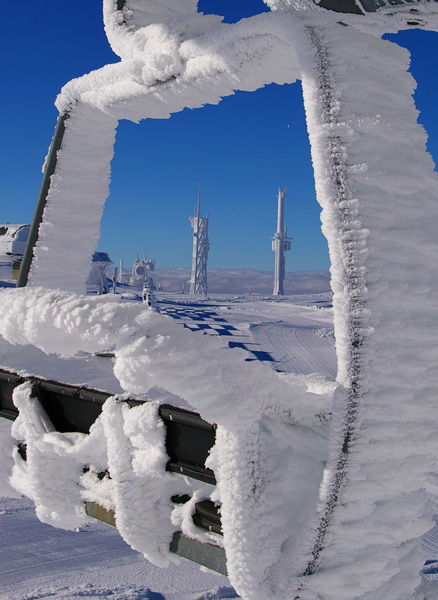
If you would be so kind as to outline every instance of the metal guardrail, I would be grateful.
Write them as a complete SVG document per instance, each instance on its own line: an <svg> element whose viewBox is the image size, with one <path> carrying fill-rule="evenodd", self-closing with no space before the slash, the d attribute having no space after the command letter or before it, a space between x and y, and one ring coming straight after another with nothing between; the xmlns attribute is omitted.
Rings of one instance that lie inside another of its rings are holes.
<svg viewBox="0 0 438 600"><path fill-rule="evenodd" d="M208 543L204 543L184 535L181 531L177 531L173 535L169 550L173 553L195 562L224 575L227 575L226 558L224 550L219 546ZM193 519L195 524L203 529L220 533L220 518L211 501L204 501L196 504ZM96 503L92 502L85 502L85 508L86 514L111 526L117 527L115 514L113 510L108 510Z"/></svg>
<svg viewBox="0 0 438 600"><path fill-rule="evenodd" d="M18 415L18 411L13 403L12 396L14 389L24 381L31 381L34 386L34 391L57 431L88 433L91 426L100 415L104 403L111 395L110 393L41 379L36 377L24 377L12 372L0 370L0 416L14 420ZM205 462L215 441L215 426L202 419L199 414L163 403L159 408L159 414L166 427L166 450L170 459L167 465L167 470L178 473L215 485L216 481L213 471L205 466ZM125 401L131 406L142 404L144 401L129 399Z"/></svg>
<svg viewBox="0 0 438 600"><path fill-rule="evenodd" d="M109 393L47 380L36 377L21 376L16 373L0 370L0 417L14 420L18 415L18 411L13 402L14 388L28 380L33 384L33 392L41 403L56 429L61 432L77 432L88 433L91 426L101 414L103 404L112 395ZM169 459L166 467L168 471L181 474L214 485L216 481L213 471L205 466L205 462L215 441L215 426L202 419L199 414L163 403L159 408L159 414L166 427L166 449ZM205 544L187 537L180 532L175 532L171 543L170 551L226 575L226 562L223 548L210 544ZM193 519L195 525L207 531L222 534L219 511L212 501L204 500L195 504ZM86 514L116 527L115 514L94 503L86 503ZM190 500L190 496L176 496L171 499L175 504L182 504ZM20 443L19 454L26 461L26 444ZM131 406L137 406L145 402L129 398L126 402ZM101 476L111 476L107 472Z"/></svg>
<svg viewBox="0 0 438 600"><path fill-rule="evenodd" d="M33 257L34 248L38 238L38 233L43 217L44 212L51 183L51 178L55 171L57 161L58 153L61 148L63 138L65 131L65 124L70 114L66 112L59 115L54 133L46 161L43 178L32 221L16 285L18 287L22 287L26 286Z"/></svg>

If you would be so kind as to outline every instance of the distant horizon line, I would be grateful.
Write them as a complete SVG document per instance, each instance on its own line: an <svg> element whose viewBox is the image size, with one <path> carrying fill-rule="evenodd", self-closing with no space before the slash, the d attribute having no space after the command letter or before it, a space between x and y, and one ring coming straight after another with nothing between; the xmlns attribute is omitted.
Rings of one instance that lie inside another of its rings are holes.
<svg viewBox="0 0 438 600"><path fill-rule="evenodd" d="M263 273L274 273L274 267L272 270L268 270L252 267L207 267L208 271L213 270L240 271L257 271ZM328 268L326 269L316 269L298 270L290 271L286 270L286 274L297 273L329 273L330 269ZM156 271L171 269L186 269L191 271L192 267L190 266L167 266L165 267L156 267L155 270ZM118 268L118 262L113 262L113 265ZM124 265L128 265L129 263L124 261ZM113 270L114 266L108 267ZM132 265L133 263L136 261L132 261Z"/></svg>

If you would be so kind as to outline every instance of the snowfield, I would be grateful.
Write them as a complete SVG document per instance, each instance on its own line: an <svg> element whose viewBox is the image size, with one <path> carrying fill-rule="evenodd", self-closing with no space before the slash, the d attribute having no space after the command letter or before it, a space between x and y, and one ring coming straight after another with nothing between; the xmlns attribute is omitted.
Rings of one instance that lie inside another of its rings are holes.
<svg viewBox="0 0 438 600"><path fill-rule="evenodd" d="M51 527L40 522L35 515L33 503L26 499L2 499L0 505L0 529L2 542L0 548L0 599L5 600L38 600L47 598L69 600L77 598L123 600L208 600L237 597L226 578L217 574L202 572L198 566L187 561L171 566L164 570L154 566L133 550L124 542L116 530L99 522L88 524L74 532ZM4 425L0 423L3 433Z"/></svg>

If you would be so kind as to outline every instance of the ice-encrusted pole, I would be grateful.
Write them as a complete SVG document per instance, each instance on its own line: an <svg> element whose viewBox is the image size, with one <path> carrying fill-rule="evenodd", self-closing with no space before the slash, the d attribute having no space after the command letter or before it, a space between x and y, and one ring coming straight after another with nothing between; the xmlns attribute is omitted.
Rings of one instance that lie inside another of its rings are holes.
<svg viewBox="0 0 438 600"><path fill-rule="evenodd" d="M193 241L192 264L192 268L190 284L190 294L202 294L207 295L208 288L207 281L207 264L209 248L208 229L209 214L207 213L206 217L201 217L200 183L198 189L198 200L194 217L190 217L191 225L193 229Z"/></svg>
<svg viewBox="0 0 438 600"><path fill-rule="evenodd" d="M313 89L316 82L319 91L320 126L331 132L326 136L325 161L326 175L331 182L332 201L331 212L338 225L337 257L343 271L340 275L345 284L342 294L345 304L346 316L337 325L344 328L341 336L351 340L345 358L345 371L344 380L345 400L344 417L335 466L329 492L325 501L317 531L316 539L312 551L312 557L305 570L305 575L310 575L315 572L334 510L345 482L347 461L357 425L358 404L361 392L360 383L361 361L360 349L363 344L363 335L362 316L365 311L364 300L361 293L365 287L363 265L363 259L360 251L363 247L363 235L360 235L360 223L357 219L357 212L348 180L344 156L345 150L340 136L336 129L338 124L337 113L338 98L331 72L328 53L316 26L310 24L303 27L310 49L309 56L313 59L316 81L312 81ZM307 77L303 74L303 89L308 83ZM316 123L311 124L314 128Z"/></svg>
<svg viewBox="0 0 438 600"><path fill-rule="evenodd" d="M33 248L29 247L29 258L27 282L31 287L40 285L53 289L59 288L73 292L85 293L85 279L90 271L92 257L98 243L103 206L109 191L110 171L117 121L101 111L78 100L67 113L68 119L61 117L62 135L54 137L42 186L44 194L36 209L33 224L37 233Z"/></svg>
<svg viewBox="0 0 438 600"><path fill-rule="evenodd" d="M65 112L59 115L44 169L44 174L30 230L17 281L16 287L23 287L27 284L28 276L32 260L34 248L38 238L38 231L43 218L44 211L46 204L51 182L51 178L55 171L57 160L57 156L60 149L65 131L65 122L69 116L69 112Z"/></svg>
<svg viewBox="0 0 438 600"><path fill-rule="evenodd" d="M326 14L300 14L296 20L297 49L302 69L303 91L318 199L323 209L322 220L330 251L336 345L340 391L334 401L330 453L322 488L319 510L309 530L309 555L301 554L303 577L298 598L307 598L308 591L331 599L412 597L424 559L419 550L422 535L432 526L432 511L423 487L427 472L433 470L436 451L436 426L430 418L432 408L431 391L438 383L429 365L434 326L433 311L436 271L429 258L436 252L437 201L437 180L431 158L425 151L426 135L419 124L412 96L415 84L408 71L409 63L408 51L381 39Z"/></svg>

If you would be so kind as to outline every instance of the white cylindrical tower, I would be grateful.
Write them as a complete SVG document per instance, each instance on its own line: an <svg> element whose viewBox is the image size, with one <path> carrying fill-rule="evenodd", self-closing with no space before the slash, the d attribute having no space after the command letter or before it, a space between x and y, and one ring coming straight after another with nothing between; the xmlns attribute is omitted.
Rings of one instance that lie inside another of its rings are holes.
<svg viewBox="0 0 438 600"><path fill-rule="evenodd" d="M275 253L275 261L274 286L273 295L284 295L285 262L284 252L290 250L291 246L291 238L287 238L287 228L284 227L284 200L286 196L286 188L282 191L279 187L278 193L277 230L273 237L272 248Z"/></svg>

